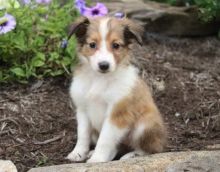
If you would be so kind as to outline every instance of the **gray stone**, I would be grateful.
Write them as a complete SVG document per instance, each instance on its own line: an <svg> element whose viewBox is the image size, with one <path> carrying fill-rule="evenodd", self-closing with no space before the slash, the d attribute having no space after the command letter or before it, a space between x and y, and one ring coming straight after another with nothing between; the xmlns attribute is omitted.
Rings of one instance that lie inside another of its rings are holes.
<svg viewBox="0 0 220 172"><path fill-rule="evenodd" d="M183 162L178 163L171 165L167 168L166 172L187 172L185 171L192 172L219 172L220 170L220 154L218 158L210 156L211 157L205 157L199 158L196 156L194 156L188 160Z"/></svg>
<svg viewBox="0 0 220 172"><path fill-rule="evenodd" d="M17 172L17 169L15 165L9 160L0 160L0 172Z"/></svg>
<svg viewBox="0 0 220 172"><path fill-rule="evenodd" d="M157 33L169 36L203 36L215 34L217 33L220 27L220 21L216 21L205 23L201 21L198 15L198 9L195 7L175 7L165 4L154 2L148 1L144 2L140 0L131 0L127 1L105 2L105 3L112 13L118 12L122 12L126 13L128 17L139 21L143 23L147 32Z"/></svg>
<svg viewBox="0 0 220 172"><path fill-rule="evenodd" d="M213 170L209 172L215 172L219 171L220 155L220 150L216 151L206 151L178 152L174 152L157 154L126 160L120 161L116 161L105 163L96 163L92 164L84 163L60 165L56 166L36 168L29 170L29 172L165 172L163 171L170 172L181 172L181 170L185 168L184 165L188 165L187 168L192 171L194 170L193 167L197 168L195 163L198 163L201 168L205 170L207 169Z"/></svg>

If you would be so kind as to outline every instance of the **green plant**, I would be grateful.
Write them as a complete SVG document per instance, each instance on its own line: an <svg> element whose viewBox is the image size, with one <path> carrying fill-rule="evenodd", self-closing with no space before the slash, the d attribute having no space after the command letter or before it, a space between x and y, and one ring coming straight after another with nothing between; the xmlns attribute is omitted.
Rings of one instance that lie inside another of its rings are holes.
<svg viewBox="0 0 220 172"><path fill-rule="evenodd" d="M166 3L173 5L184 5L188 6L191 5L195 5L199 7L199 9L200 13L199 14L202 20L206 22L208 22L216 19L217 17L219 20L220 16L220 0L151 0L154 1Z"/></svg>
<svg viewBox="0 0 220 172"><path fill-rule="evenodd" d="M9 13L15 17L17 24L15 29L5 34L0 35L0 82L8 82L13 81L26 82L30 78L41 78L45 76L57 76L65 73L69 73L72 63L76 62L75 53L75 40L71 39L68 44L69 44L65 51L60 46L61 41L67 36L66 34L68 25L78 16L78 12L74 8L72 0L66 0L66 4L61 4L58 0L54 0L48 5L33 4L21 6L20 8L11 8L7 9L7 13ZM0 10L0 17L5 14L6 10Z"/></svg>
<svg viewBox="0 0 220 172"><path fill-rule="evenodd" d="M41 156L37 157L37 162L36 167L40 167L43 166L48 163L49 159L45 154L41 153Z"/></svg>
<svg viewBox="0 0 220 172"><path fill-rule="evenodd" d="M200 15L203 21L208 22L214 20L218 18L219 20L220 16L220 1L218 0L194 0L195 4L199 7L200 11Z"/></svg>

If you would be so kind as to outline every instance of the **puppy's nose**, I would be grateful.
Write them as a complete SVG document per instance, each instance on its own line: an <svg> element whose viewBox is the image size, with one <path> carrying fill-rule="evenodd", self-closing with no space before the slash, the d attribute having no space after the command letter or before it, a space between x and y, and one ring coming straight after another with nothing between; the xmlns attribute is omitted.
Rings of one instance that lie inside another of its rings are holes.
<svg viewBox="0 0 220 172"><path fill-rule="evenodd" d="M109 65L110 66L108 62L104 61L101 62L97 65L99 65L99 69L104 72L105 72L109 69Z"/></svg>

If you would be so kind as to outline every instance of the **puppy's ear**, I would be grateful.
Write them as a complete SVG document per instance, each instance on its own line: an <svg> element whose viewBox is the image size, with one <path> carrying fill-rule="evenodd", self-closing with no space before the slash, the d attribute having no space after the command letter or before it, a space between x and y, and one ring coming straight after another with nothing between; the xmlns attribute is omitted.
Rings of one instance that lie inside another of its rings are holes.
<svg viewBox="0 0 220 172"><path fill-rule="evenodd" d="M129 45L133 39L134 40L138 43L138 44L142 46L143 44L143 42L142 37L144 32L144 28L140 25L130 20L126 19L125 21L124 28L124 36L125 40Z"/></svg>
<svg viewBox="0 0 220 172"><path fill-rule="evenodd" d="M87 30L88 27L90 23L88 18L84 17L79 18L76 22L75 22L71 25L68 36L68 39L70 39L73 34L75 34L78 41L82 43L85 38Z"/></svg>

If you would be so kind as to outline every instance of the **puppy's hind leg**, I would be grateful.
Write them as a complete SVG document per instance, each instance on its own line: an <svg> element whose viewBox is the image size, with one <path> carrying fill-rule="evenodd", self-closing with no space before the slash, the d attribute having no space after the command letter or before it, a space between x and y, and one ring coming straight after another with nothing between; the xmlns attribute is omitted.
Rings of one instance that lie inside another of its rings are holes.
<svg viewBox="0 0 220 172"><path fill-rule="evenodd" d="M147 154L145 151L141 150L139 143L139 141L144 132L146 127L145 126L145 125L140 123L140 124L136 126L138 127L135 127L133 132L131 134L131 138L130 143L131 141L130 145L132 145L132 146L134 150L135 151L132 151L124 155L120 158L120 160L124 160L137 157L139 156L143 156Z"/></svg>
<svg viewBox="0 0 220 172"><path fill-rule="evenodd" d="M136 151L130 152L121 157L120 159L123 160L140 156L148 155L149 154L162 152L163 149L166 142L166 130L162 123L157 122L153 123L153 121L149 126L147 122L140 124L139 122L138 127L135 128L135 129L132 136L133 148Z"/></svg>
<svg viewBox="0 0 220 172"><path fill-rule="evenodd" d="M162 152L165 146L166 142L166 129L162 123L154 122L151 126L146 128L143 133L139 140L139 146L143 151L151 154L155 153L159 153Z"/></svg>

